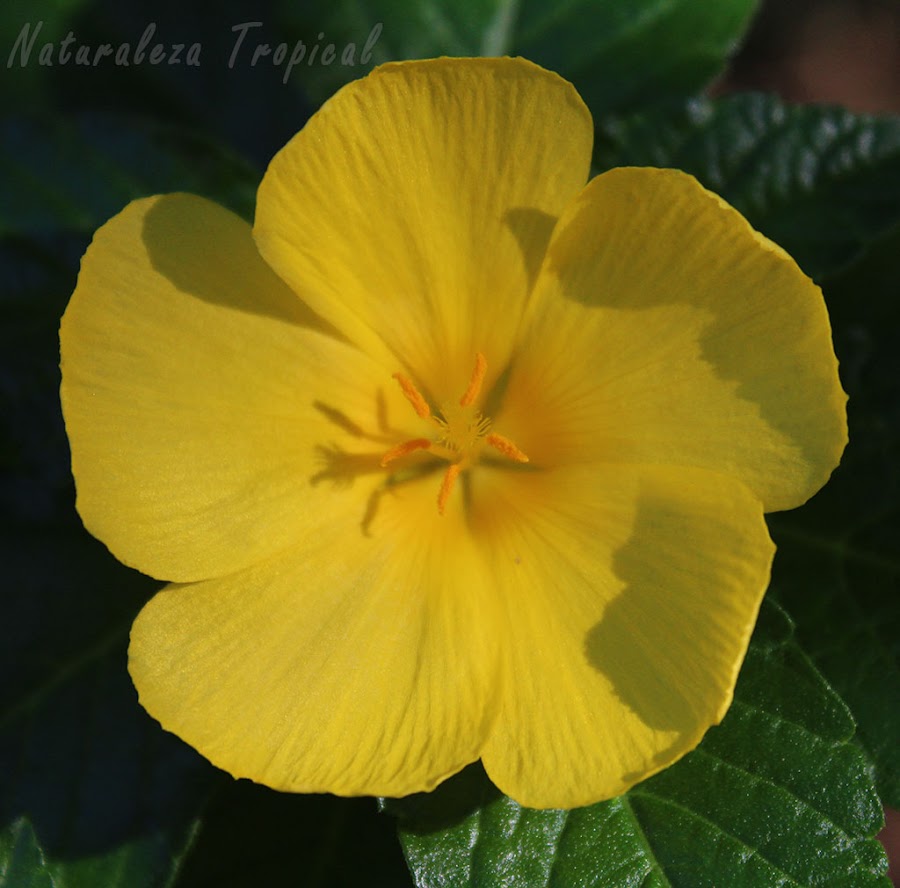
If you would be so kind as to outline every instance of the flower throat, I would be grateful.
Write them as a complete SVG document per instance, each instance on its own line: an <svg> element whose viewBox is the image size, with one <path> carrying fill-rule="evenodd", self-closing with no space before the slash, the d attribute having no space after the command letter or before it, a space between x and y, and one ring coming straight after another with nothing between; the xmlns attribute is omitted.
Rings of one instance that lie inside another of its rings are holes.
<svg viewBox="0 0 900 888"><path fill-rule="evenodd" d="M405 396L419 417L434 424L439 430L434 438L414 438L401 443L387 451L381 459L381 466L386 467L393 461L417 451L426 451L449 462L442 480L437 499L438 512L442 515L459 474L475 463L484 446L489 446L515 462L528 463L528 457L509 439L490 431L491 421L480 413L474 404L481 392L488 364L483 354L478 353L468 386L458 402L442 403L436 415L411 380L401 372L393 374Z"/></svg>

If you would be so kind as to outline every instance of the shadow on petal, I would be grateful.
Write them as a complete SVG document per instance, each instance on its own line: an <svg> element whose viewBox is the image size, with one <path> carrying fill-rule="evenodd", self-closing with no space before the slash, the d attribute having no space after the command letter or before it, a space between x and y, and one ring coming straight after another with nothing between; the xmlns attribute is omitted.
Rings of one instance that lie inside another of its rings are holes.
<svg viewBox="0 0 900 888"><path fill-rule="evenodd" d="M768 536L758 502L740 485L707 473L659 470L653 483L641 483L631 535L613 557L612 569L623 590L608 604L599 622L587 631L583 648L588 663L610 680L614 694L647 727L648 750L655 746L643 775L665 765L695 746L709 727L719 722L730 704L733 689L768 582L774 548Z"/></svg>
<svg viewBox="0 0 900 888"><path fill-rule="evenodd" d="M623 312L652 313L653 309L672 305L697 314L700 356L718 378L733 385L734 398L747 402L774 434L770 459L785 458L787 479L764 494L766 512L797 507L823 485L837 464L846 441L845 397L839 382L828 316L821 291L779 247L763 237L736 211L685 173L672 170L624 168L601 173L584 190L579 209L550 248L551 265L562 280L565 297L590 307ZM762 429L758 434L760 451L767 439Z"/></svg>
<svg viewBox="0 0 900 888"><path fill-rule="evenodd" d="M233 310L266 316L289 323L314 329L344 341L343 335L311 310L272 270L260 255L253 239L251 226L235 214L208 200L190 194L172 194L159 197L145 217L142 238L153 267L180 290L207 302ZM245 282L245 286L235 286L234 281Z"/></svg>
<svg viewBox="0 0 900 888"><path fill-rule="evenodd" d="M640 506L631 538L613 557L614 574L624 582L624 588L606 608L600 621L588 631L584 643L585 656L590 664L610 680L620 701L653 730L682 732L696 730L697 711L684 695L679 672L689 664L674 661L664 646L666 638L677 638L692 615L678 599L677 589L666 595L664 574L660 575L658 588L648 587L648 534L653 534L653 524L660 519L653 509L666 507L643 500Z"/></svg>
<svg viewBox="0 0 900 888"><path fill-rule="evenodd" d="M539 209L528 207L518 207L510 210L504 215L504 220L514 237L520 249L526 272L529 291L533 288L542 264L552 233L558 218Z"/></svg>

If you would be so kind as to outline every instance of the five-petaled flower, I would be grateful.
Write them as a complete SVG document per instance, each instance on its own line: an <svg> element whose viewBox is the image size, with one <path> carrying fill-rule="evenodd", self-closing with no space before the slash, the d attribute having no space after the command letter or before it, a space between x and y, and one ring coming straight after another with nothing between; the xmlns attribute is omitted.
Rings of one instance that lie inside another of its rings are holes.
<svg viewBox="0 0 900 888"><path fill-rule="evenodd" d="M524 805L573 807L613 796L686 754L726 712L769 575L773 551L762 513L799 506L826 481L846 443L845 406L821 293L786 254L690 176L674 170L624 168L588 179L593 130L590 115L571 84L521 59L441 60L388 64L338 92L272 161L259 190L254 226L199 196L173 195L135 201L96 233L62 324L62 397L81 514L87 527L125 563L172 583L145 605L132 630L129 667L145 708L224 770L285 790L397 796L428 789L479 757L496 785Z"/></svg>

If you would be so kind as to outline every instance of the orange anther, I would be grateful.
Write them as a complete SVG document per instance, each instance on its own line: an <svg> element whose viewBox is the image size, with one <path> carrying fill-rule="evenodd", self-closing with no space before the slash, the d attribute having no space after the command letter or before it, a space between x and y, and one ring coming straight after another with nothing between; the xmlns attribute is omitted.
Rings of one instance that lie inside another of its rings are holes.
<svg viewBox="0 0 900 888"><path fill-rule="evenodd" d="M430 449L432 442L427 439L422 438L409 440L393 447L382 456L380 463L381 467L385 467L391 462L395 460L418 450Z"/></svg>
<svg viewBox="0 0 900 888"><path fill-rule="evenodd" d="M486 371L487 363L483 354L479 352L476 356L475 366L468 386L465 392L462 396L459 402L460 406L465 407L471 405L478 396L481 390Z"/></svg>
<svg viewBox="0 0 900 888"><path fill-rule="evenodd" d="M460 475L461 467L459 463L454 463L449 465L444 475L438 496L437 505L438 511L440 515L444 515L447 502L452 491L457 478Z"/></svg>
<svg viewBox="0 0 900 888"><path fill-rule="evenodd" d="M404 395L410 403L419 417L424 418L428 418L431 414L430 407L413 383L408 377L401 373L394 373L393 378L397 380Z"/></svg>
<svg viewBox="0 0 900 888"><path fill-rule="evenodd" d="M478 412L474 404L481 393L486 375L487 363L485 356L479 352L475 356L475 365L468 385L458 404L443 402L437 415L433 415L428 404L411 379L402 373L394 373L393 378L397 380L403 394L421 419L430 419L441 431L435 439L420 438L412 439L392 447L381 458L380 465L385 467L395 460L420 450L429 451L430 457L450 461L443 477L437 499L438 513L443 516L459 475L476 461L483 444L491 446L510 460L527 464L530 458L511 441L499 434L488 434L491 422ZM425 463L422 468L429 468L431 464Z"/></svg>
<svg viewBox="0 0 900 888"><path fill-rule="evenodd" d="M485 436L485 442L490 446L494 448L507 457L517 462L527 463L529 460L528 456L522 451L510 440L498 434L492 433Z"/></svg>

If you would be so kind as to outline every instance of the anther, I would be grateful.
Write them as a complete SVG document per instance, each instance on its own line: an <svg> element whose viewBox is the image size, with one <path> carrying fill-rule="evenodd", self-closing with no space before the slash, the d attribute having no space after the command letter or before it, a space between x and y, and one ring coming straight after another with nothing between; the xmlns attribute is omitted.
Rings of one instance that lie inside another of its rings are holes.
<svg viewBox="0 0 900 888"><path fill-rule="evenodd" d="M451 402L442 404L439 414L433 415L427 402L411 380L402 373L394 373L393 378L397 380L403 394L420 418L430 420L439 427L440 433L436 439L415 438L394 446L381 457L380 466L386 467L395 460L418 451L429 451L431 456L450 461L442 480L437 500L438 513L443 515L459 475L477 460L482 445L490 446L508 459L521 463L529 463L529 457L510 440L496 433L489 433L490 421L477 412L473 405L480 395L486 375L487 361L482 353L476 353L474 368L468 385L457 406Z"/></svg>
<svg viewBox="0 0 900 888"><path fill-rule="evenodd" d="M510 440L496 433L490 433L485 438L485 443L497 450L505 456L517 462L527 463L529 460L528 456L522 451Z"/></svg>
<svg viewBox="0 0 900 888"><path fill-rule="evenodd" d="M459 402L460 406L465 407L470 406L479 395L486 372L487 363L483 354L479 352L476 356L475 366L468 386L465 392L462 396Z"/></svg>
<svg viewBox="0 0 900 888"><path fill-rule="evenodd" d="M428 404L410 379L403 374L398 372L393 374L393 378L397 380L402 392L420 418L427 418L432 414Z"/></svg>
<svg viewBox="0 0 900 888"><path fill-rule="evenodd" d="M448 467L444 475L438 496L437 505L438 511L441 516L445 515L445 510L447 502L455 484L456 480L460 473L461 467L459 463L452 463Z"/></svg>
<svg viewBox="0 0 900 888"><path fill-rule="evenodd" d="M427 439L421 438L409 440L395 446L386 452L382 457L380 463L381 467L385 467L391 462L395 460L418 450L430 449L432 442Z"/></svg>

